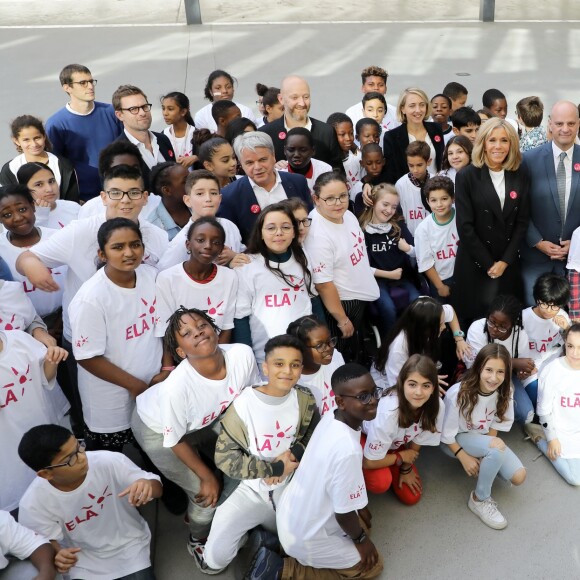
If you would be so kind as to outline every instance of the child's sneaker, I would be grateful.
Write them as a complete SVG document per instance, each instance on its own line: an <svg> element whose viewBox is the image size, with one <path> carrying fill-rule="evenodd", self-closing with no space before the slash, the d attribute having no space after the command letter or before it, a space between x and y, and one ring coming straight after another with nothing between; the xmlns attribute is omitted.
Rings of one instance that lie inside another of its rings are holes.
<svg viewBox="0 0 580 580"><path fill-rule="evenodd" d="M222 572L226 568L218 569L213 569L209 567L205 561L204 557L205 541L201 541L189 535L187 546L188 552L193 558L200 572L209 575L216 575Z"/></svg>
<svg viewBox="0 0 580 580"><path fill-rule="evenodd" d="M276 580L280 577L284 564L283 560L279 555L265 547L260 548L252 562L248 571L243 580Z"/></svg>
<svg viewBox="0 0 580 580"><path fill-rule="evenodd" d="M491 528L499 530L506 527L508 522L498 509L497 504L491 497L482 501L475 501L473 491L470 495L468 503L468 508L481 519L484 524Z"/></svg>
<svg viewBox="0 0 580 580"><path fill-rule="evenodd" d="M526 439L530 439L535 445L542 439L546 439L546 437L543 429L540 425L533 423L526 423L524 426L524 430L527 435Z"/></svg>

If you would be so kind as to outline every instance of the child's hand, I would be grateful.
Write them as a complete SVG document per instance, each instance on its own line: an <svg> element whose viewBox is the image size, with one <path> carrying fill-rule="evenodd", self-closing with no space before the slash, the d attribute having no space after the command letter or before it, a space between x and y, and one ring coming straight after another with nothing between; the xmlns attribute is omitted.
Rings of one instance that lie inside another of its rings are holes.
<svg viewBox="0 0 580 580"><path fill-rule="evenodd" d="M466 473L471 477L476 477L479 473L480 461L476 458L473 457L463 450L457 457L461 463Z"/></svg>
<svg viewBox="0 0 580 580"><path fill-rule="evenodd" d="M567 319L562 315L556 315L553 319L553 320L562 330L566 330L569 326Z"/></svg>
<svg viewBox="0 0 580 580"><path fill-rule="evenodd" d="M43 328L37 327L32 332L32 336L38 341L48 348L52 346L57 346L57 340L53 337L45 330Z"/></svg>
<svg viewBox="0 0 580 580"><path fill-rule="evenodd" d="M378 562L379 556L376 548L368 536L365 541L360 544L353 544L359 553L360 559L360 567L361 565L360 571L363 573L371 570L376 564Z"/></svg>
<svg viewBox="0 0 580 580"><path fill-rule="evenodd" d="M399 240L398 245L398 249L406 253L407 253L411 251L412 247L405 239L401 237Z"/></svg>
<svg viewBox="0 0 580 580"><path fill-rule="evenodd" d="M198 493L195 497L195 502L202 507L215 507L220 496L221 490L221 485L217 478L212 474L207 478L200 480L200 489Z"/></svg>
<svg viewBox="0 0 580 580"><path fill-rule="evenodd" d="M357 511L360 518L364 523L366 527L370 530L372 527L372 515L368 507L365 507Z"/></svg>
<svg viewBox="0 0 580 580"><path fill-rule="evenodd" d="M243 266L250 263L252 261L251 260L247 254L239 253L240 254L236 254L234 258L230 261L229 266L232 269Z"/></svg>
<svg viewBox="0 0 580 580"><path fill-rule="evenodd" d="M129 504L136 507L143 505L153 500L153 490L152 481L147 479L138 479L118 495L119 499L128 495Z"/></svg>
<svg viewBox="0 0 580 580"><path fill-rule="evenodd" d="M532 358L519 358L514 361L514 365L518 371L524 373L528 376L532 373L535 368L535 364Z"/></svg>
<svg viewBox="0 0 580 580"><path fill-rule="evenodd" d="M40 199L35 199L35 205L38 207L43 207L49 208L51 207L51 203L47 201Z"/></svg>
<svg viewBox="0 0 580 580"><path fill-rule="evenodd" d="M364 184L363 187L362 193L362 197L364 205L368 207L372 207L374 206L374 202L371 197L372 187L370 184Z"/></svg>
<svg viewBox="0 0 580 580"><path fill-rule="evenodd" d="M227 266L237 254L232 249L225 245L224 248L218 257L216 263L221 266Z"/></svg>
<svg viewBox="0 0 580 580"><path fill-rule="evenodd" d="M47 292L54 292L60 290L60 286L55 282L50 269L43 265L38 265L38 267L34 269L34 271L29 273L28 279L33 286L38 289Z"/></svg>
<svg viewBox="0 0 580 580"><path fill-rule="evenodd" d="M150 387L158 383L162 382L168 378L171 372L172 371L160 371L160 372L155 375L154 375L149 384Z"/></svg>
<svg viewBox="0 0 580 580"><path fill-rule="evenodd" d="M465 362L465 358L470 358L472 354L472 349L470 345L464 340L456 340L456 354L459 359Z"/></svg>
<svg viewBox="0 0 580 580"><path fill-rule="evenodd" d="M280 170L286 170L288 166L288 161L286 160L281 160L275 163L275 169Z"/></svg>
<svg viewBox="0 0 580 580"><path fill-rule="evenodd" d="M56 569L60 573L66 573L77 563L78 559L76 554L82 550L79 548L62 548L56 553L54 561Z"/></svg>
<svg viewBox="0 0 580 580"><path fill-rule="evenodd" d="M442 284L437 290L439 296L442 297L446 297L450 296L450 287L444 284Z"/></svg>
<svg viewBox="0 0 580 580"><path fill-rule="evenodd" d="M404 463L411 464L413 464L417 459L419 455L419 451L412 449L406 449L399 452L399 453Z"/></svg>
<svg viewBox="0 0 580 580"><path fill-rule="evenodd" d="M405 482L409 487L414 495L419 495L422 491L422 484L420 479L415 471L413 469L408 473L404 474L400 474L398 486L400 490Z"/></svg>
<svg viewBox="0 0 580 580"><path fill-rule="evenodd" d="M549 440L548 445L547 456L551 461L555 461L561 454L561 445L558 439L554 439L550 441Z"/></svg>
<svg viewBox="0 0 580 580"><path fill-rule="evenodd" d="M275 461L282 461L284 465L284 469L283 473L281 477L285 477L292 473L300 465L295 459L289 449L273 460Z"/></svg>
<svg viewBox="0 0 580 580"><path fill-rule="evenodd" d="M395 280L400 280L402 276L403 270L402 268L397 268L397 269L390 271L390 279Z"/></svg>
<svg viewBox="0 0 580 580"><path fill-rule="evenodd" d="M50 346L47 348L47 352L45 356L45 361L56 365L68 358L68 351L58 346Z"/></svg>
<svg viewBox="0 0 580 580"><path fill-rule="evenodd" d="M192 156L181 156L177 158L177 163L181 165L186 168L188 168L192 166L198 159L199 158L195 155L190 155Z"/></svg>

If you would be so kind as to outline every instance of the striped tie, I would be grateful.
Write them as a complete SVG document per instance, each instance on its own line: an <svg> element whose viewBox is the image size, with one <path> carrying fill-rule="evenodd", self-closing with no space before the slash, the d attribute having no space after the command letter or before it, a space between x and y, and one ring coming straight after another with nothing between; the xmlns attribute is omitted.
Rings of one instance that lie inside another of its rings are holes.
<svg viewBox="0 0 580 580"><path fill-rule="evenodd" d="M563 232L565 219L566 219L565 203L566 187L566 172L564 164L564 160L566 157L566 152L561 152L559 156L559 162L556 173L557 185L559 200L562 232Z"/></svg>

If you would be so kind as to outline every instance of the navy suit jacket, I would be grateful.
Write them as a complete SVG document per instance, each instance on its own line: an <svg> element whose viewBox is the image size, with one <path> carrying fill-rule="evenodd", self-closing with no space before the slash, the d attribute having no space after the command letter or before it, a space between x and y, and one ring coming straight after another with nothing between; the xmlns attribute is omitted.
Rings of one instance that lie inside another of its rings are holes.
<svg viewBox="0 0 580 580"><path fill-rule="evenodd" d="M525 239L521 249L522 260L537 264L545 262L551 262L550 258L533 246L542 240L546 240L558 245L561 240L570 240L575 229L580 227L580 146L574 144L572 163L572 179L566 215L563 226L560 210L552 143L548 142L523 154L523 165L527 168L530 182L529 196L530 206L530 220Z"/></svg>
<svg viewBox="0 0 580 580"><path fill-rule="evenodd" d="M252 229L260 212L257 199L247 176L243 176L222 189L222 201L217 215L235 223L241 234L242 241L247 244ZM280 172L281 181L288 198L295 197L302 199L307 205L310 211L313 207L311 195L306 179L301 175Z"/></svg>

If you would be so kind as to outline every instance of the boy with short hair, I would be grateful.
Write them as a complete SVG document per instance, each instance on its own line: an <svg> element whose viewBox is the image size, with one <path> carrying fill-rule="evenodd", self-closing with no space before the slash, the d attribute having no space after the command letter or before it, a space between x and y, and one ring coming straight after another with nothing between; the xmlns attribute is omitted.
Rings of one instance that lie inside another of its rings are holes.
<svg viewBox="0 0 580 580"><path fill-rule="evenodd" d="M213 102L211 112L213 118L217 126L216 135L218 135L225 138L227 125L233 120L242 116L239 107L233 101L227 100L217 100Z"/></svg>
<svg viewBox="0 0 580 580"><path fill-rule="evenodd" d="M287 168L282 170L302 175L306 178L311 194L313 191L313 187L316 180L319 175L326 172L332 171L332 167L328 164L320 160L314 158L315 152L314 141L309 130L302 127L296 127L288 130L284 146L284 153L288 162Z"/></svg>
<svg viewBox="0 0 580 580"><path fill-rule="evenodd" d="M431 97L432 115L432 120L440 125L444 138L445 145L449 141L454 134L452 130L452 126L449 122L449 117L452 111L452 106L451 99L444 94L438 94Z"/></svg>
<svg viewBox="0 0 580 580"><path fill-rule="evenodd" d="M431 210L431 217L424 220L417 227L415 234L415 248L417 260L418 272L426 274L431 288L431 295L446 303L451 293L455 260L459 240L457 230L454 204L454 184L450 178L443 176L435 176L427 181L424 188L424 193Z"/></svg>
<svg viewBox="0 0 580 580"><path fill-rule="evenodd" d="M351 199L354 203L354 212L358 217L364 209L362 193L364 187L367 183L371 186L389 182L385 167L386 163L382 148L377 143L370 143L362 147L361 152L360 170L361 179L354 183L349 193Z"/></svg>
<svg viewBox="0 0 580 580"><path fill-rule="evenodd" d="M431 153L429 145L422 141L415 141L410 143L406 150L407 163L409 168L409 173L403 176L396 182L395 186L400 198L400 207L407 226L413 237L418 225L428 216L431 211L423 190L426 183L430 176L428 172L428 168L431 162Z"/></svg>
<svg viewBox="0 0 580 580"><path fill-rule="evenodd" d="M244 534L256 526L262 526L272 532L276 531L276 505L292 474L297 468L316 425L320 419L314 397L309 390L297 385L303 366L303 345L297 338L289 335L280 335L270 339L265 346L265 360L261 368L267 379L267 384L247 388L234 400L221 421L222 427L216 446L215 464L229 477L241 483L215 512L210 533L205 545L204 558L200 565L203 573L216 573L224 569L234 558Z"/></svg>
<svg viewBox="0 0 580 580"><path fill-rule="evenodd" d="M381 136L385 129L382 125L382 123L387 111L387 104L384 95L378 92L368 92L363 97L362 102L363 114L365 118L370 118L375 120L381 128Z"/></svg>
<svg viewBox="0 0 580 580"><path fill-rule="evenodd" d="M366 145L370 143L380 143L381 127L374 119L364 117L356 123L355 132L355 139L361 149Z"/></svg>
<svg viewBox="0 0 580 580"><path fill-rule="evenodd" d="M460 108L465 107L466 101L467 103L468 92L467 88L461 84L457 82L451 82L446 85L442 91L443 95L447 96L451 101L451 112L454 112Z"/></svg>
<svg viewBox="0 0 580 580"><path fill-rule="evenodd" d="M453 112L450 118L453 125L453 131L454 135L462 135L466 137L474 144L477 136L478 131L482 121L480 115L470 107L461 107Z"/></svg>
<svg viewBox="0 0 580 580"><path fill-rule="evenodd" d="M378 401L382 394L366 368L356 363L349 363L337 369L332 376L331 385L336 397L337 410L324 415L307 447L299 468L283 493L276 510L276 521L281 544L288 557L283 559L273 551L264 546L258 550L247 578L254 580L305 580L328 578L344 579L348 578L369 579L378 577L383 567L382 559L368 535L371 517L362 469L362 448L360 442L361 422L375 419Z"/></svg>
<svg viewBox="0 0 580 580"><path fill-rule="evenodd" d="M72 578L114 578L125 580L154 580L149 554L151 534L147 524L136 508L162 495L162 487L157 476L142 470L122 454L108 451L85 452L84 442L78 441L66 428L55 425L40 425L28 431L22 438L18 450L21 460L37 473L37 478L33 481L20 502L19 518L21 523L49 538L57 553L54 560L57 570L62 573L70 573Z"/></svg>
<svg viewBox="0 0 580 580"><path fill-rule="evenodd" d="M518 123L523 130L520 139L520 151L523 152L533 149L547 142L546 129L542 126L544 106L539 97L535 96L531 96L520 100L516 105L517 117Z"/></svg>

